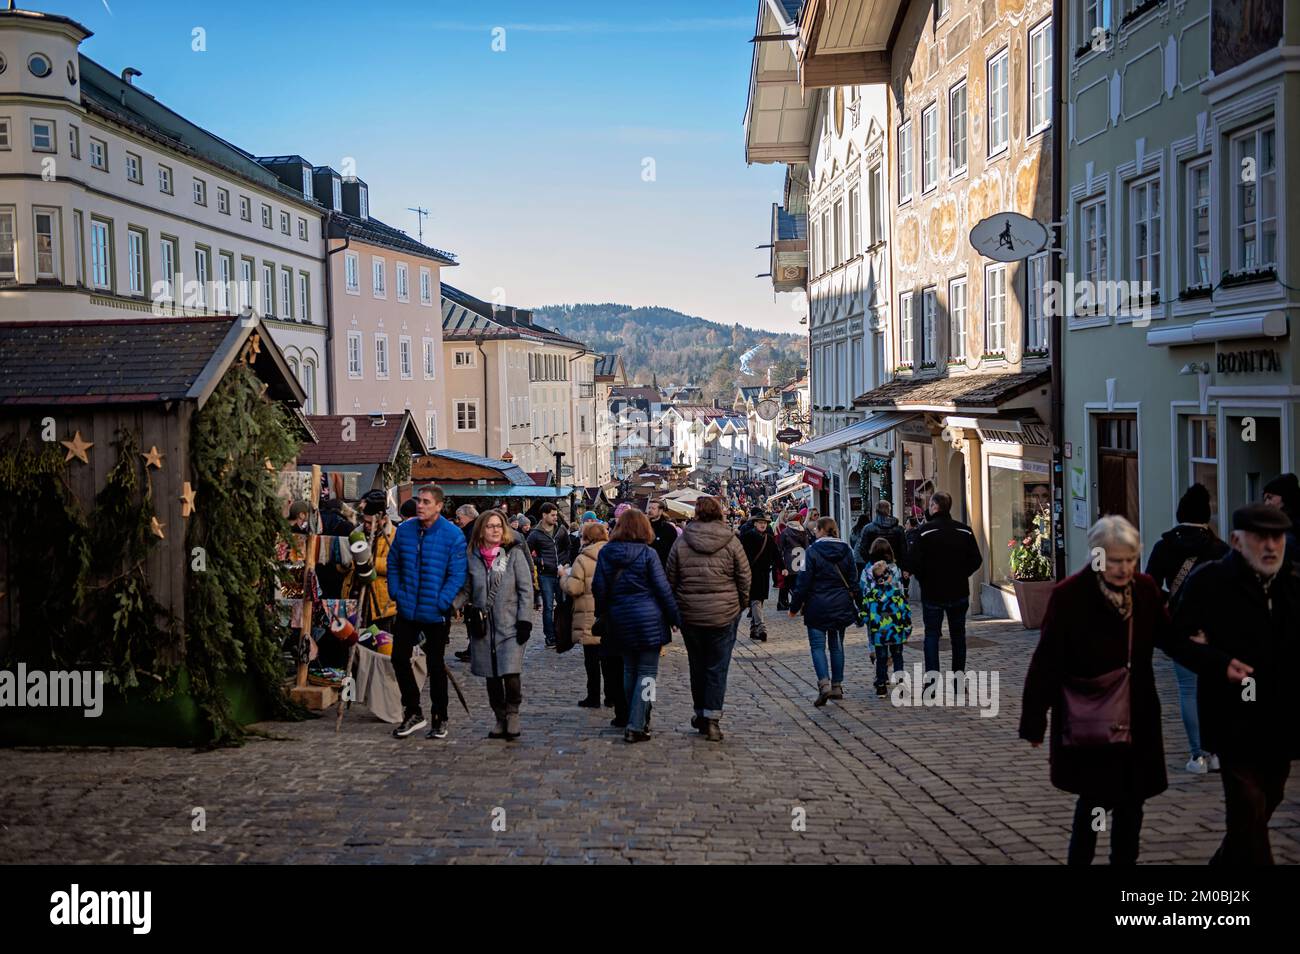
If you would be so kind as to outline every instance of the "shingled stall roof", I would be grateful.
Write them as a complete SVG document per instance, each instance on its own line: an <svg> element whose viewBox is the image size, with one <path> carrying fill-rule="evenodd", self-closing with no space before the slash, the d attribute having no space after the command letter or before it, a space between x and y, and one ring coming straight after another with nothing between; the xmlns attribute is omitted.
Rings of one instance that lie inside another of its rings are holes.
<svg viewBox="0 0 1300 954"><path fill-rule="evenodd" d="M1007 374L962 374L938 378L898 378L861 395L854 400L854 406L871 408L890 407L902 410L945 412L958 412L964 409L993 409L1037 387L1046 387L1050 379L1050 369Z"/></svg>
<svg viewBox="0 0 1300 954"><path fill-rule="evenodd" d="M409 410L399 414L308 415L307 419L317 436L317 444L303 448L298 457L299 468L316 464L325 467L333 465L374 465L391 464L396 461L403 439L407 441L412 455L422 455L429 452Z"/></svg>
<svg viewBox="0 0 1300 954"><path fill-rule="evenodd" d="M258 319L219 316L177 318L141 318L23 322L0 322L0 406L26 406L132 404L194 400L201 408L255 331L261 334L253 368L268 385L270 397L296 405L305 404L306 394Z"/></svg>

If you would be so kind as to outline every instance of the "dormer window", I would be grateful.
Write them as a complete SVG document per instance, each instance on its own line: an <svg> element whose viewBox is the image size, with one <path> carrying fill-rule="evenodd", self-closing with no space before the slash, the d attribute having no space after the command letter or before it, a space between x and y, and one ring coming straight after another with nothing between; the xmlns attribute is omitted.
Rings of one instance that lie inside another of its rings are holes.
<svg viewBox="0 0 1300 954"><path fill-rule="evenodd" d="M363 219L368 219L368 187L363 185L358 189L359 199L359 217Z"/></svg>
<svg viewBox="0 0 1300 954"><path fill-rule="evenodd" d="M314 192L312 178L312 170L310 166L304 165L302 168L302 190L304 197L310 200L314 198Z"/></svg>
<svg viewBox="0 0 1300 954"><path fill-rule="evenodd" d="M338 212L342 211L341 179L337 176L332 178L332 210Z"/></svg>

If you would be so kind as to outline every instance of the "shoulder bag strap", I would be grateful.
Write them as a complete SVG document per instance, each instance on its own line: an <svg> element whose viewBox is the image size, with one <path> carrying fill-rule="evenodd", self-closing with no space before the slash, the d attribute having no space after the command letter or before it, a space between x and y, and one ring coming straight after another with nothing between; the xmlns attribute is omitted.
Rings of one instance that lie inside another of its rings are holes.
<svg viewBox="0 0 1300 954"><path fill-rule="evenodd" d="M1170 599L1172 600L1183 584L1187 576L1196 565L1198 557L1192 556L1187 559L1182 565L1170 585Z"/></svg>

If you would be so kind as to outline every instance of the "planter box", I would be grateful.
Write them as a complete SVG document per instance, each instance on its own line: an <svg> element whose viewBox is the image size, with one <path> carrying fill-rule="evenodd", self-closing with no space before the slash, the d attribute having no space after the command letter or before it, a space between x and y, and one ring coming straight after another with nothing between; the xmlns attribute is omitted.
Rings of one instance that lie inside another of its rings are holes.
<svg viewBox="0 0 1300 954"><path fill-rule="evenodd" d="M1012 581L1021 620L1026 629L1040 629L1051 591L1056 584L1054 580L1029 582Z"/></svg>

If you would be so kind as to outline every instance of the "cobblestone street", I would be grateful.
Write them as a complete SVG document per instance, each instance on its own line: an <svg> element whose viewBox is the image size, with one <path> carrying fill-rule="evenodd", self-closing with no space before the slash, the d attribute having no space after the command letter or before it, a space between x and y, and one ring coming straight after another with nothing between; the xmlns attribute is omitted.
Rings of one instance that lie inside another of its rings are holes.
<svg viewBox="0 0 1300 954"><path fill-rule="evenodd" d="M678 638L662 662L652 742L629 747L608 723L611 712L576 708L583 680L580 649L559 658L531 642L524 673L524 736L513 744L484 738L491 719L482 684L452 663L471 703L471 718L454 701L449 739L394 741L390 727L355 707L336 735L333 718L259 727L269 736L233 750L0 751L0 862L493 862L584 861L702 862L1058 863L1064 856L1073 799L1048 784L1046 746L1036 751L1016 738L1020 690L1036 637L1013 622L973 621L969 666L1000 673L999 714L983 719L976 708L897 708L874 694L862 630L850 630L845 700L815 709L815 685L803 628L769 608L770 642L738 641L730 677L722 745L707 743L691 729L685 653ZM1170 789L1147 804L1142 861L1204 863L1222 836L1222 790L1217 776L1188 776L1171 666L1158 655ZM1273 823L1272 842L1278 863L1300 863L1300 782L1293 776ZM191 831L193 808L206 810L206 832ZM919 637L906 653L908 667L921 659ZM505 831L493 831L494 809L504 809ZM800 807L806 811L806 831L792 830ZM451 649L464 643L458 627Z"/></svg>

